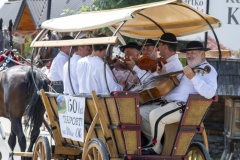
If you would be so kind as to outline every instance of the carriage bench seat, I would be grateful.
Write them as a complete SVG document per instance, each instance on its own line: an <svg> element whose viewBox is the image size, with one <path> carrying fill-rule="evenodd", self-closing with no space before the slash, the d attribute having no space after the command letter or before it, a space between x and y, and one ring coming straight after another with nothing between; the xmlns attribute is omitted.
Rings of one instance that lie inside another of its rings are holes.
<svg viewBox="0 0 240 160"><path fill-rule="evenodd" d="M163 146L163 150L161 155L185 155L186 152L193 138L196 133L201 133L204 131L204 127L202 123L205 116L212 102L217 100L218 97L216 96L212 99L207 99L203 97L198 94L190 94L185 109L180 122L167 125L166 125L164 137L165 142L164 142Z"/></svg>
<svg viewBox="0 0 240 160"><path fill-rule="evenodd" d="M61 130L59 122L58 109L56 98L60 94L48 92L44 92L42 89L40 92L46 111L48 115L52 134L55 141L54 151L55 157L62 158L57 156L66 155L71 156L71 155L75 156L79 155L84 157L86 151L85 147L88 148L88 143L92 138L97 138L103 142L103 144L106 144L110 157L114 157L116 158L122 155L126 155L141 154L141 134L140 123L141 121L139 111L139 98L138 93L134 92L117 91L112 93L108 95L98 95L94 98L94 96L90 95L78 95L81 97L86 97L86 104L84 118L85 129L84 134L84 143L61 137Z"/></svg>

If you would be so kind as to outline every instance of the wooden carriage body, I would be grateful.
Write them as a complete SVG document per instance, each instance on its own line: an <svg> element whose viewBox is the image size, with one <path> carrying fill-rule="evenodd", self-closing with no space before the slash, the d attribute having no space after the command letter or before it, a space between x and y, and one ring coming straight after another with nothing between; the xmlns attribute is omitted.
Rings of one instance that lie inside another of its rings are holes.
<svg viewBox="0 0 240 160"><path fill-rule="evenodd" d="M84 143L65 138L61 136L56 98L59 94L53 93L47 93L41 90L41 96L49 118L50 127L52 131L53 138L55 142L55 146L51 146L51 158L88 159L94 159L95 154L97 154L98 159L113 159L111 160L120 159L188 159L187 153L189 152L189 147L195 134L204 132L204 128L201 124L204 116L212 102L212 100L205 99L199 95L190 95L182 120L179 124L166 125L165 136L163 147L163 151L161 155L141 155L141 118L139 112L139 100L138 93L121 91L114 92L110 95L96 95L94 91L92 95L86 96L85 119L85 133L84 135L85 139ZM91 145L95 142L95 146Z"/></svg>

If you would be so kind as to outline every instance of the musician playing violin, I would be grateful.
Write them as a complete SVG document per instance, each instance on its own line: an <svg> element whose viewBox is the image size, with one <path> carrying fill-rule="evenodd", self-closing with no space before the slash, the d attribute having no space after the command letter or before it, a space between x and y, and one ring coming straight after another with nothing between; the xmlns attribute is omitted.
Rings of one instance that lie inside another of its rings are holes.
<svg viewBox="0 0 240 160"><path fill-rule="evenodd" d="M151 39L147 39L145 43L143 43L144 46L142 47L146 48L146 51L141 53L143 54L141 55L145 56L148 56L150 59L155 60L158 58L158 48L156 47L156 43L155 41Z"/></svg>
<svg viewBox="0 0 240 160"><path fill-rule="evenodd" d="M134 71L128 67L127 66L125 62L121 62L119 59L120 62L117 63L124 63L123 65L126 67L121 67L121 68L116 65L115 66L112 70L118 82L126 81L126 87L125 89L127 90L127 88L132 86L133 84L138 83L139 79L135 71ZM135 59L138 59L140 55L140 45L139 45L135 42L130 42L120 47L120 50L125 53L125 58L128 59L131 57Z"/></svg>
<svg viewBox="0 0 240 160"><path fill-rule="evenodd" d="M130 68L138 74L138 77L143 77L141 81L147 80L149 78L160 75L166 73L178 71L183 69L182 65L178 58L178 54L176 54L177 44L177 40L174 34L170 33L165 33L160 37L159 42L156 49L154 40L148 40L146 44L148 45L148 50L149 56L157 57L157 51L160 51L160 56L164 59L165 59L167 63L166 62L165 66L163 62L161 62L161 68L157 64L157 70L154 72L144 70L140 70L137 66L133 59L131 58L130 57L131 61L126 62L129 67Z"/></svg>
<svg viewBox="0 0 240 160"><path fill-rule="evenodd" d="M216 94L217 86L217 73L215 69L206 61L205 56L205 51L210 50L204 47L202 43L198 41L192 41L187 44L186 49L179 50L181 52L185 52L188 65L183 69L183 75L181 75L180 84L170 92L166 95L162 97L158 102L154 102L151 104L147 104L140 107L140 113L142 117L141 129L146 136L149 140L149 144L142 148L142 154L147 155L153 155L161 153L161 139L165 129L165 125L177 122L179 122L182 116L182 113L186 104L189 94L199 94L204 97L208 99L212 98ZM173 56L170 56L164 52L168 47L163 45L167 42L174 42L173 39L169 39L169 37L164 40L162 35L161 39L161 43L159 44L160 54L166 57L167 61ZM206 66L210 67L210 71L208 74L194 73L192 69L196 67L200 68L204 68ZM167 71L175 66L167 66L168 62L165 67Z"/></svg>

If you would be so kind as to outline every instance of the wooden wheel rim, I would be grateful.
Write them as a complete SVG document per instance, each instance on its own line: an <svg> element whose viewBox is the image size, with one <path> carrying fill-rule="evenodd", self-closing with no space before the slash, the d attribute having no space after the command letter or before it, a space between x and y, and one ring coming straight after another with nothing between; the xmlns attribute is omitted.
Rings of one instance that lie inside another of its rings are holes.
<svg viewBox="0 0 240 160"><path fill-rule="evenodd" d="M39 137L35 146L33 156L33 160L48 160L49 158L50 152L49 154L50 150L49 143L48 144L48 139L45 137Z"/></svg>
<svg viewBox="0 0 240 160"><path fill-rule="evenodd" d="M97 143L91 143L88 148L87 155L87 160L102 160L103 158L100 147L99 146Z"/></svg>

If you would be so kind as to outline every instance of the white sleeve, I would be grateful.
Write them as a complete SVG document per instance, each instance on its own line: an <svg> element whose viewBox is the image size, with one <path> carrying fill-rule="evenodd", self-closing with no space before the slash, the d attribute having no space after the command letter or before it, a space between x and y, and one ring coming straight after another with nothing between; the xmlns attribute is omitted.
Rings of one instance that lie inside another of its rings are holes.
<svg viewBox="0 0 240 160"><path fill-rule="evenodd" d="M123 87L115 81L114 77L108 65L106 68L106 71L107 81L110 92L115 91L122 91L123 89ZM105 81L104 83L106 83Z"/></svg>
<svg viewBox="0 0 240 160"><path fill-rule="evenodd" d="M64 58L63 58L59 59L59 60L57 64L58 65L57 69L58 75L59 75L61 80L63 81L63 69L64 65L66 62Z"/></svg>
<svg viewBox="0 0 240 160"><path fill-rule="evenodd" d="M202 76L203 75L195 75L191 80L193 84L196 91L201 95L208 99L212 98L216 93L217 87L217 72L214 70L213 70L208 74L206 74Z"/></svg>
<svg viewBox="0 0 240 160"><path fill-rule="evenodd" d="M146 70L144 70L140 69L136 64L133 68L133 71L136 72L137 75L141 82L144 82L145 79L152 77L152 75L151 71L148 71L146 74Z"/></svg>

